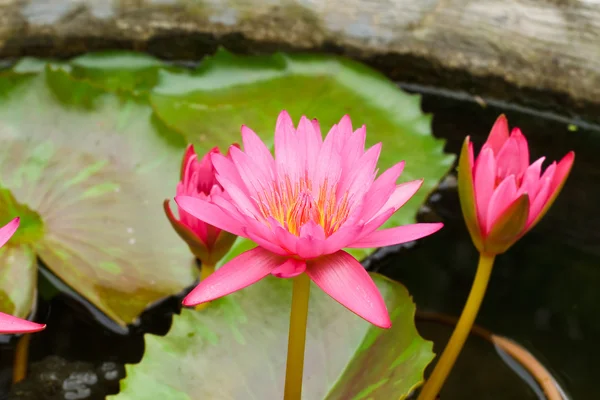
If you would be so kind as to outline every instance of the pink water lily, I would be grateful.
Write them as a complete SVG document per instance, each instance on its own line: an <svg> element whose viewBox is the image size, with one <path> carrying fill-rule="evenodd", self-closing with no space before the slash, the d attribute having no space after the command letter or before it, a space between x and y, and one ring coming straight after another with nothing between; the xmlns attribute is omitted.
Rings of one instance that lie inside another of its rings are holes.
<svg viewBox="0 0 600 400"><path fill-rule="evenodd" d="M163 204L167 217L178 234L188 245L193 254L205 264L214 265L226 254L235 240L236 236L209 224L189 214L182 208L178 206L179 220L175 217L169 206L169 200L165 200ZM193 145L188 145L181 166L180 181L177 186L177 196L192 196L207 201L212 202L217 198L225 196L222 185L216 180L214 167L212 161L212 155L221 153L217 147L211 150L199 161Z"/></svg>
<svg viewBox="0 0 600 400"><path fill-rule="evenodd" d="M486 142L477 158L474 158L473 147L468 136L464 142L459 162L458 186L461 205L465 220L473 241L480 252L491 255L503 253L521 237L537 224L553 203L564 184L574 162L574 152L567 153L558 163L552 162L542 174L542 167L545 157L540 158L530 165L528 143L520 129L514 128L510 134L506 117L502 114L495 123Z"/></svg>
<svg viewBox="0 0 600 400"><path fill-rule="evenodd" d="M333 126L323 141L318 121L302 117L296 130L288 113L283 110L277 121L275 131L275 158L255 133L244 125L241 129L244 151L234 147L230 149L231 159L215 153L212 158L217 173L216 177L230 198L219 198L212 202L189 196L177 196L175 200L179 206L199 219L239 236L253 240L259 246L236 257L199 284L184 300L184 305L193 305L209 301L246 287L270 274L287 279L305 272L315 284L348 309L375 325L388 329L391 323L384 301L375 284L360 263L342 248L366 248L392 245L417 239L433 233L442 227L441 223L417 224L377 230L389 217L410 199L422 184L422 180L396 184L405 164L400 162L376 177L376 166L381 148L381 142L365 151L366 126L353 131L350 117L344 116L338 124Z"/></svg>
<svg viewBox="0 0 600 400"><path fill-rule="evenodd" d="M35 323L0 312L0 334L13 334L37 332L44 329L45 325ZM9 239L13 236L19 225L20 219L17 217L0 229L0 247L3 247Z"/></svg>

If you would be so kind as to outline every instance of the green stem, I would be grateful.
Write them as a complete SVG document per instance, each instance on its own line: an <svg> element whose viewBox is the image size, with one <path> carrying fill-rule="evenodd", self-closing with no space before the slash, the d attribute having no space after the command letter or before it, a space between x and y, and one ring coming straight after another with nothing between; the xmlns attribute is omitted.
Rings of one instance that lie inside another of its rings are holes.
<svg viewBox="0 0 600 400"><path fill-rule="evenodd" d="M431 400L435 399L448 376L470 332L478 312L488 284L494 261L494 256L486 255L481 253L474 282L465 306L454 331L448 343L434 369L419 395L418 400Z"/></svg>
<svg viewBox="0 0 600 400"><path fill-rule="evenodd" d="M13 384L17 383L25 379L27 371L30 336L30 334L25 334L18 340L15 352L13 370Z"/></svg>
<svg viewBox="0 0 600 400"><path fill-rule="evenodd" d="M200 270L200 281L202 281L210 275L215 271L215 265L206 264L202 263ZM205 302L207 303L202 303L195 306L195 310L201 310L207 307L210 303L211 302Z"/></svg>
<svg viewBox="0 0 600 400"><path fill-rule="evenodd" d="M306 333L310 286L310 279L307 274L303 273L293 279L293 289L289 333L284 396L284 400L300 400L302 392L302 384Z"/></svg>

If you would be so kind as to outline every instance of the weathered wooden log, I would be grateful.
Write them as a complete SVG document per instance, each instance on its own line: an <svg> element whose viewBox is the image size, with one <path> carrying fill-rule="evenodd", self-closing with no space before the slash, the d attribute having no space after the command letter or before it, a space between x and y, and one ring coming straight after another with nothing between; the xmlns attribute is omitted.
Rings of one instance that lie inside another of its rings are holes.
<svg viewBox="0 0 600 400"><path fill-rule="evenodd" d="M214 51L217 45L223 44L235 51L310 50L333 50L374 64L393 78L474 91L481 94L504 98L527 98L547 107L566 109L593 116L600 94L600 2L589 0L551 1L547 0L188 0L0 0L0 58L28 55L49 56L69 56L89 50L112 48L130 48L148 51L166 58L193 59ZM529 92L506 90L518 88Z"/></svg>

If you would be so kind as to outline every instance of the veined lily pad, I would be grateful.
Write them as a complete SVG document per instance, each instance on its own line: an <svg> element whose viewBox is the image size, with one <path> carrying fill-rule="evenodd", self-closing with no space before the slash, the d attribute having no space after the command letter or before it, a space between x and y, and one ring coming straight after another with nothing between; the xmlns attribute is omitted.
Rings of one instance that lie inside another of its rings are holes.
<svg viewBox="0 0 600 400"><path fill-rule="evenodd" d="M173 195L178 176L179 163L185 144L181 137L152 117L152 110L148 105L127 96L118 97L98 90L86 83L74 81L63 69L49 67L41 73L26 76L9 73L0 76L0 87L9 89L0 100L0 187L11 196L2 196L1 221L7 220L28 210L40 218L23 218L21 226L0 259L0 285L1 311L12 312L24 318L29 312L33 297L36 274L30 270L37 254L52 272L122 327L134 321L147 306L190 285L194 281L193 260L186 247L172 230L161 209L162 200ZM7 261L10 256L21 260L20 265Z"/></svg>
<svg viewBox="0 0 600 400"><path fill-rule="evenodd" d="M126 366L127 376L122 382L120 395L108 397L114 400L130 400L273 399L283 399L283 392L292 283L290 279L268 277L245 289L215 301L202 311L184 309L181 315L175 316L170 332L164 337L146 335L146 352L140 364ZM314 400L402 399L422 381L424 370L433 357L432 344L419 336L414 324L415 305L404 287L377 274L372 274L387 304L393 324L389 331L377 328L348 311L311 283L303 398ZM246 239L238 241L227 257L228 260L253 244Z"/></svg>

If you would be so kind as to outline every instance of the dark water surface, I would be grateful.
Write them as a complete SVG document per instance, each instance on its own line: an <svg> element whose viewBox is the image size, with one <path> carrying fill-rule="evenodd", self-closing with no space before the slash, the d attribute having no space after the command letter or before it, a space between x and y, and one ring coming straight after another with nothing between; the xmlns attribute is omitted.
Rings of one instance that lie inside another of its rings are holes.
<svg viewBox="0 0 600 400"><path fill-rule="evenodd" d="M471 97L408 85L408 89L424 92L423 110L434 114L433 127L435 135L447 139L447 152L457 152L466 134L470 134L478 147L483 142L497 115L505 111L511 125L519 125L529 140L533 159L545 154L551 160L560 159L568 150L575 149L577 156L572 174L557 202L542 222L507 253L497 258L491 282L477 322L480 326L513 339L530 351L550 370L571 399L600 399L600 392L595 384L600 356L600 290L600 217L597 210L600 198L600 128L580 122L582 126L573 131L569 121L552 115L536 116L529 111L491 102L484 107ZM171 313L179 307L178 299L171 299L143 316L141 325L126 337L105 329L90 317L89 312L64 296L59 296L48 302L40 300L38 315L47 317L48 329L33 336L31 350L32 372L27 380L14 387L10 396L0 387L0 399L103 399L105 395L118 391L118 379L124 375L122 364L139 362L143 353L143 332L162 334L168 332ZM369 261L369 267L405 284L422 311L433 311L458 316L466 299L475 271L477 256L461 217L452 173L433 194L419 216L421 220L442 220L447 225L442 231L411 246L380 252ZM442 399L537 399L536 390L506 364L490 343L475 337L470 339L442 393ZM419 321L418 326L423 336L436 342L436 353L440 353L452 328L432 322ZM0 383L9 381L12 353L9 345L0 345Z"/></svg>

